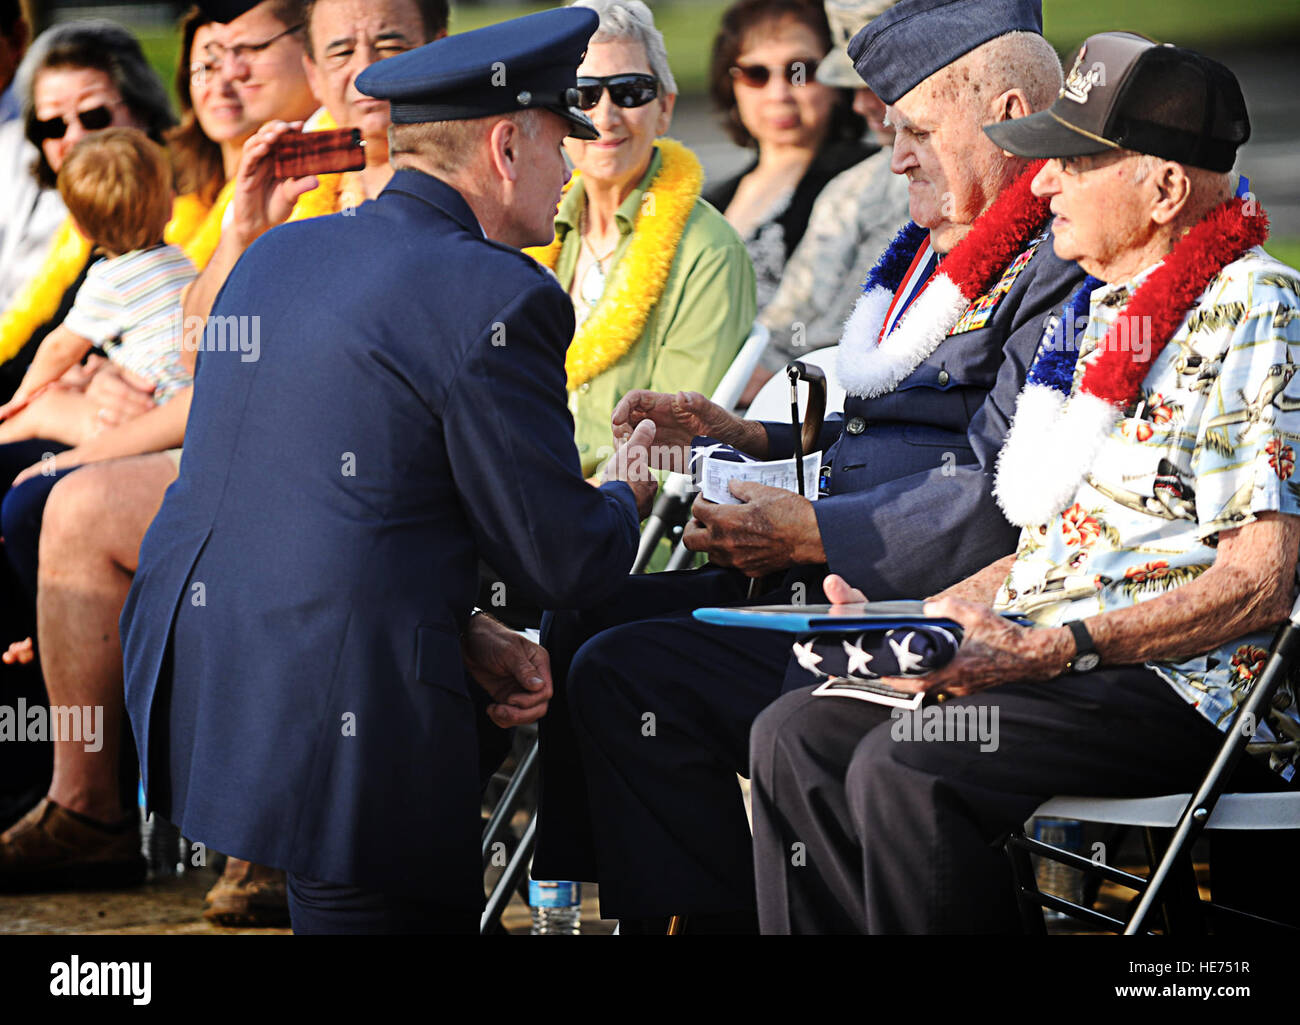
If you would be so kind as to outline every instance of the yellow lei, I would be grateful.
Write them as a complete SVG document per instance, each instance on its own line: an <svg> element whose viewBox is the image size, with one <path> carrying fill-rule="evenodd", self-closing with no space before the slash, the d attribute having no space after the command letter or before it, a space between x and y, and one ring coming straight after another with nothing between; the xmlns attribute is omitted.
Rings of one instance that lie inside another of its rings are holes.
<svg viewBox="0 0 1300 1025"><path fill-rule="evenodd" d="M232 200L236 182L233 177L221 189L198 229L188 243L183 247L185 254L198 270L202 270L210 260L219 242L226 212Z"/></svg>
<svg viewBox="0 0 1300 1025"><path fill-rule="evenodd" d="M67 218L56 232L42 267L22 288L10 306L0 317L0 363L8 361L20 351L36 330L55 316L67 290L77 279L90 256L92 244L79 234L73 225L71 218ZM175 198L172 215L165 232L165 242L184 248L197 232L210 210L194 193Z"/></svg>
<svg viewBox="0 0 1300 1025"><path fill-rule="evenodd" d="M662 155L661 168L645 192L656 197L654 216L645 219L638 213L628 248L614 268L602 294L586 321L579 327L566 355L567 387L572 391L613 366L629 351L641 336L650 313L662 296L684 229L695 207L703 181L703 170L697 158L681 143L664 138L656 143ZM524 250L529 255L553 271L558 264L563 242L557 237L549 246ZM568 187L580 176L576 170Z"/></svg>

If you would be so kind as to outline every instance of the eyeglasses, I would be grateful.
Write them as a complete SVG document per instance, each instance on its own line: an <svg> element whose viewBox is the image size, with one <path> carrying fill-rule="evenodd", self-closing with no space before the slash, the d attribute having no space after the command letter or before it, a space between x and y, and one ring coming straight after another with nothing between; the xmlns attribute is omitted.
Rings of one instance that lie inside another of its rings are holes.
<svg viewBox="0 0 1300 1025"><path fill-rule="evenodd" d="M647 104L659 96L659 82L655 76L642 73L628 73L603 77L579 77L576 84L577 106L584 111L591 110L599 104L603 90L608 90L612 103L621 108L637 108Z"/></svg>
<svg viewBox="0 0 1300 1025"><path fill-rule="evenodd" d="M762 88L766 86L774 73L783 76L790 85L803 85L814 77L820 61L816 59L793 60L784 66L744 65L733 65L729 70L733 79L745 85L755 88Z"/></svg>
<svg viewBox="0 0 1300 1025"><path fill-rule="evenodd" d="M269 47L282 38L303 29L304 22L285 29L260 43L250 44L238 44L228 47L215 43L208 44L205 50L209 60L218 65L222 62L227 54L238 60L251 61L266 51Z"/></svg>
<svg viewBox="0 0 1300 1025"><path fill-rule="evenodd" d="M113 109L106 104L71 115L80 122L82 128L89 133L109 127L113 120ZM34 141L39 142L64 138L71 119L62 116L34 121L33 131Z"/></svg>

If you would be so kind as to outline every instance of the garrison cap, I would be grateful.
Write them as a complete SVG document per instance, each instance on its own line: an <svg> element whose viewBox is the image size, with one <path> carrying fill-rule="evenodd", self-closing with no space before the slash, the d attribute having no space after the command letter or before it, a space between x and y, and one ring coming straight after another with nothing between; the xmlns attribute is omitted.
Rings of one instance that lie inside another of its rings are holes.
<svg viewBox="0 0 1300 1025"><path fill-rule="evenodd" d="M884 103L893 104L924 80L977 47L997 37L1017 30L1042 34L1041 0L903 0L865 26L850 42L847 50L859 75Z"/></svg>
<svg viewBox="0 0 1300 1025"><path fill-rule="evenodd" d="M984 127L985 133L1002 149L1022 156L1057 158L1090 155L1122 148L1217 172L1231 171L1239 147L1250 138L1249 116L1238 81L1229 68L1197 52L1124 32L1107 32L1089 37L1082 45L1055 103L1048 110Z"/></svg>
<svg viewBox="0 0 1300 1025"><path fill-rule="evenodd" d="M570 121L572 137L591 140L600 137L592 121L577 108L576 70L599 23L599 16L591 9L570 7L536 13L466 33L443 38L369 66L355 81L361 93L390 101L391 121L396 124L473 119L531 109L547 109Z"/></svg>

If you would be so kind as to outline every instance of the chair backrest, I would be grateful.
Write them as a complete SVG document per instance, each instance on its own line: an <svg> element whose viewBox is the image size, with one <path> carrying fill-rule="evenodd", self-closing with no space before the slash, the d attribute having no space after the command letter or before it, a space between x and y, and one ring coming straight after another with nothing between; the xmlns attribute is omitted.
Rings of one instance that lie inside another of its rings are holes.
<svg viewBox="0 0 1300 1025"><path fill-rule="evenodd" d="M780 372L767 382L760 390L746 412L746 419L785 422L790 417L789 387L788 378ZM827 412L842 411L846 392L838 381L836 372L837 346L829 346L809 351L800 357L800 361L818 366L825 372L827 380ZM800 381L798 385L801 409L807 402L807 383Z"/></svg>

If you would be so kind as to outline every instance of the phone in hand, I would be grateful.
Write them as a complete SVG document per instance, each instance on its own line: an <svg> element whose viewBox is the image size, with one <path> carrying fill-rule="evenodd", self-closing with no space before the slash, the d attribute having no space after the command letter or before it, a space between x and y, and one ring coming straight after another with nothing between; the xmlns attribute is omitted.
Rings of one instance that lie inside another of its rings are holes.
<svg viewBox="0 0 1300 1025"><path fill-rule="evenodd" d="M288 132L275 143L273 172L276 179L297 178L318 174L338 173L363 169L366 163L361 133L358 129L340 129L327 131L307 132Z"/></svg>

